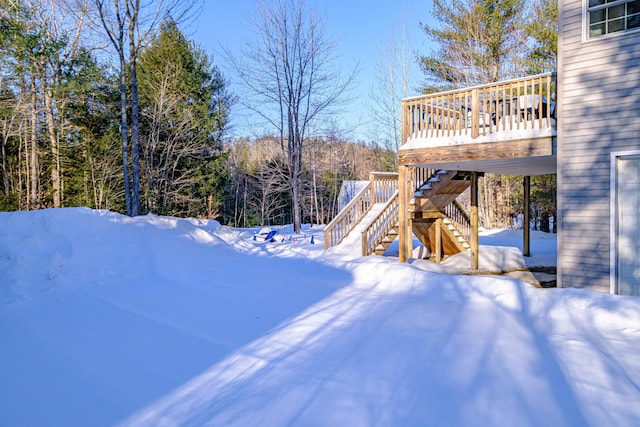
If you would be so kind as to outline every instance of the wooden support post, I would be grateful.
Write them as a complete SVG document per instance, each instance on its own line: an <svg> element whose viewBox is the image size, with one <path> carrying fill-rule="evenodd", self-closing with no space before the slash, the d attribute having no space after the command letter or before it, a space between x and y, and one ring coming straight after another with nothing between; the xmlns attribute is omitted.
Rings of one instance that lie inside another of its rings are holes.
<svg viewBox="0 0 640 427"><path fill-rule="evenodd" d="M442 218L437 218L435 224L436 227L435 232L435 253L436 263L440 263L442 259L442 230L441 228L443 223Z"/></svg>
<svg viewBox="0 0 640 427"><path fill-rule="evenodd" d="M376 192L375 185L375 174L370 172L369 177L371 186L370 187L370 206L372 206L375 202L375 190Z"/></svg>
<svg viewBox="0 0 640 427"><path fill-rule="evenodd" d="M523 201L524 208L523 231L523 255L529 258L530 254L530 189L530 176L525 176L523 180L523 194L524 192Z"/></svg>
<svg viewBox="0 0 640 427"><path fill-rule="evenodd" d="M400 164L399 169L398 185L399 201L399 211L398 216L399 226L398 230L399 248L399 262L408 262L409 256L408 257L407 240L411 237L407 235L408 210L407 189L407 167Z"/></svg>
<svg viewBox="0 0 640 427"><path fill-rule="evenodd" d="M408 104L404 101L402 101L401 106L401 145L404 145L407 141L409 133L408 115L407 112L408 108Z"/></svg>
<svg viewBox="0 0 640 427"><path fill-rule="evenodd" d="M479 267L479 227L478 204L478 173L474 172L471 176L471 213L470 217L471 227L471 263L470 268L476 271Z"/></svg>
<svg viewBox="0 0 640 427"><path fill-rule="evenodd" d="M413 220L412 216L408 214L409 202L410 198L414 195L415 188L412 183L414 182L410 179L411 173L410 169L407 174L407 180L405 184L408 192L406 196L407 205L406 214L406 237L407 235L406 247L407 259L412 258L413 256Z"/></svg>

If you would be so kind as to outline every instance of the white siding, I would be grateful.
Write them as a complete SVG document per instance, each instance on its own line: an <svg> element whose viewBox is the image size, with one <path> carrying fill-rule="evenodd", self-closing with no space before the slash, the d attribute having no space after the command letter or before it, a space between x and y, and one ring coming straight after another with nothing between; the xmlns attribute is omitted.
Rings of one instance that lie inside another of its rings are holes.
<svg viewBox="0 0 640 427"><path fill-rule="evenodd" d="M610 232L610 151L640 150L640 33L617 34L583 42L583 1L560 0L559 67L559 123L558 135L559 265L560 285L564 287L582 287L608 292L610 284L610 262L609 258Z"/></svg>

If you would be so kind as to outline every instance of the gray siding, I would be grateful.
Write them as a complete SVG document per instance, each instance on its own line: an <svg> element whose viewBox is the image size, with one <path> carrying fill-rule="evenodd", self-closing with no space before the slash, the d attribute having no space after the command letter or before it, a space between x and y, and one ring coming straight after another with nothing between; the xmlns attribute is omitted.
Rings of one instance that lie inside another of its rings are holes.
<svg viewBox="0 0 640 427"><path fill-rule="evenodd" d="M579 287L608 292L610 287L610 152L640 149L640 33L620 34L583 42L583 1L560 0L559 68L558 83L559 88L558 171L559 257L558 261L560 285L564 287Z"/></svg>

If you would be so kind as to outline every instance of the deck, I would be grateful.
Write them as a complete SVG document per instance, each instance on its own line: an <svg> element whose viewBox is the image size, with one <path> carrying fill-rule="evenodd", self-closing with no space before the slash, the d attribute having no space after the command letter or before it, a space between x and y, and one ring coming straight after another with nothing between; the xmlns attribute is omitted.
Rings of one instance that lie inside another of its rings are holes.
<svg viewBox="0 0 640 427"><path fill-rule="evenodd" d="M555 73L546 73L539 75L457 90L403 99L403 144L399 151L399 163L404 166L421 166L431 168L524 175L534 175L556 173Z"/></svg>
<svg viewBox="0 0 640 427"><path fill-rule="evenodd" d="M462 251L470 251L471 269L478 269L478 180L485 172L524 176L524 204L528 207L530 176L556 173L556 155L555 74L547 73L534 76L458 90L409 98L402 101L402 146L399 151L399 169L397 174L372 173L369 182L325 229L325 249L337 245L355 229L354 239L361 239L363 256L383 253L392 241L398 238L399 260L405 262L412 256L412 236L416 236L436 262ZM455 201L468 188L470 197L469 209ZM524 254L528 255L528 228L524 228ZM525 222L528 222L529 209L525 207ZM378 205L374 215L371 211L374 204ZM368 224L360 224L366 216Z"/></svg>

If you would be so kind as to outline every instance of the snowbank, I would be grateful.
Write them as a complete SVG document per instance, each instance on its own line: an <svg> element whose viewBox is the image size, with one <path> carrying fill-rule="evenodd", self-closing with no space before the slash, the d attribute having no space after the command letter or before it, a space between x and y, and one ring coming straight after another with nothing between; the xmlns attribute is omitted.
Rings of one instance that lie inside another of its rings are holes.
<svg viewBox="0 0 640 427"><path fill-rule="evenodd" d="M634 357L640 344L640 300L572 289L537 289L512 278L472 277L431 272L387 257L346 256L341 250L322 251L322 229L307 226L298 236L285 227L277 231L282 238L272 243L252 239L257 230L234 230L214 222L147 216L132 219L112 213L81 208L0 214L0 394L0 424L10 426L194 425L439 426L640 425L640 358ZM510 233L483 236L503 244ZM489 251L508 259L515 252L497 249ZM489 256L497 265L499 256Z"/></svg>

